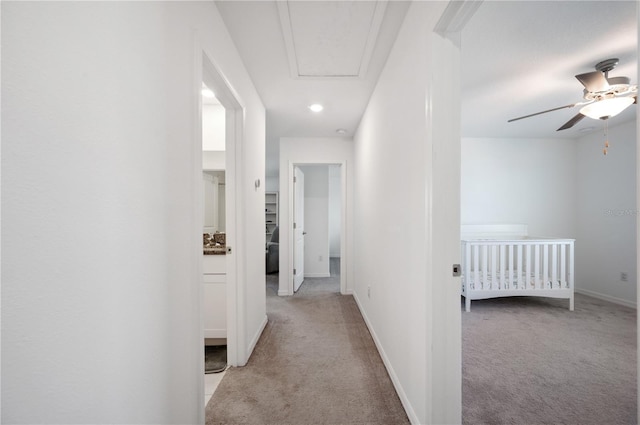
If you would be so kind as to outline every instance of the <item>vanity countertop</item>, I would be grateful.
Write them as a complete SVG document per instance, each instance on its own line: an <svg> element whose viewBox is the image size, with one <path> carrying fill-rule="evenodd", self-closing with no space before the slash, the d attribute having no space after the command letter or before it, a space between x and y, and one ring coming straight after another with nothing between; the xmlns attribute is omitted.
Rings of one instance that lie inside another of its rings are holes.
<svg viewBox="0 0 640 425"><path fill-rule="evenodd" d="M203 250L203 254L206 255L226 255L226 247L222 246L219 246L215 247L204 247Z"/></svg>
<svg viewBox="0 0 640 425"><path fill-rule="evenodd" d="M226 255L226 234L218 232L213 234L203 233L203 255Z"/></svg>

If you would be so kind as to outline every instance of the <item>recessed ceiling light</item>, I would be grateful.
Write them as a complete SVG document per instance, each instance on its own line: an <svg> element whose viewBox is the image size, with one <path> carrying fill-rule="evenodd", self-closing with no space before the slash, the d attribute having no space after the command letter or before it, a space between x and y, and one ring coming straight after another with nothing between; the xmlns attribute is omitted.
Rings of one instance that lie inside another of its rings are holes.
<svg viewBox="0 0 640 425"><path fill-rule="evenodd" d="M347 130L342 128L340 128L336 130L336 134L337 133L341 135L343 135L347 133Z"/></svg>
<svg viewBox="0 0 640 425"><path fill-rule="evenodd" d="M325 108L320 104L312 104L308 106L309 109L314 112L319 112L323 110Z"/></svg>

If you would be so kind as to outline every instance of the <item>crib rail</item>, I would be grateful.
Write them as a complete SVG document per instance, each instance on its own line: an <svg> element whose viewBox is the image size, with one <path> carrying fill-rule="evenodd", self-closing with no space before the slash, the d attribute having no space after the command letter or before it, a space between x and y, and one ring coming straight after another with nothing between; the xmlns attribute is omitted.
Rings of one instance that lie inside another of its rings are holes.
<svg viewBox="0 0 640 425"><path fill-rule="evenodd" d="M462 240L462 259L463 285L462 292L467 302L467 312L470 308L470 300L505 296L532 295L549 296L559 298L569 298L571 302L570 309L573 309L574 267L574 239L518 239L516 240Z"/></svg>

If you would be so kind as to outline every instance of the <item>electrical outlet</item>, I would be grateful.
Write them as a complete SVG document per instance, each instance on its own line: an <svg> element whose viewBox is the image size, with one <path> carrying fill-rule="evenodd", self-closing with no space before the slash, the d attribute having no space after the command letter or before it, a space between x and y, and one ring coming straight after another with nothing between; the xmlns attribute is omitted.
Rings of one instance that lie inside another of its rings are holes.
<svg viewBox="0 0 640 425"><path fill-rule="evenodd" d="M371 288L372 287L368 286L367 293L368 298L372 297L371 296Z"/></svg>
<svg viewBox="0 0 640 425"><path fill-rule="evenodd" d="M623 282L627 282L628 280L628 273L624 272L620 272L620 280Z"/></svg>
<svg viewBox="0 0 640 425"><path fill-rule="evenodd" d="M321 255L319 255L318 260L320 262L324 261L323 260L323 256Z"/></svg>

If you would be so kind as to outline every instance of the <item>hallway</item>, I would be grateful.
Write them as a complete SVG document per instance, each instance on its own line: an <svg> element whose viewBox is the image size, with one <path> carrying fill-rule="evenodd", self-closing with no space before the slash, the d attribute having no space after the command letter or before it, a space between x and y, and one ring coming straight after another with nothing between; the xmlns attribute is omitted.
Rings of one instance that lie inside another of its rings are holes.
<svg viewBox="0 0 640 425"><path fill-rule="evenodd" d="M339 295L339 259L331 259L331 278L307 278L296 295L289 297L277 297L277 275L267 275L267 310L269 322L246 367L229 369L206 409L206 424L324 423L331 424L369 423L374 424L403 424L409 422L355 302L352 296Z"/></svg>

